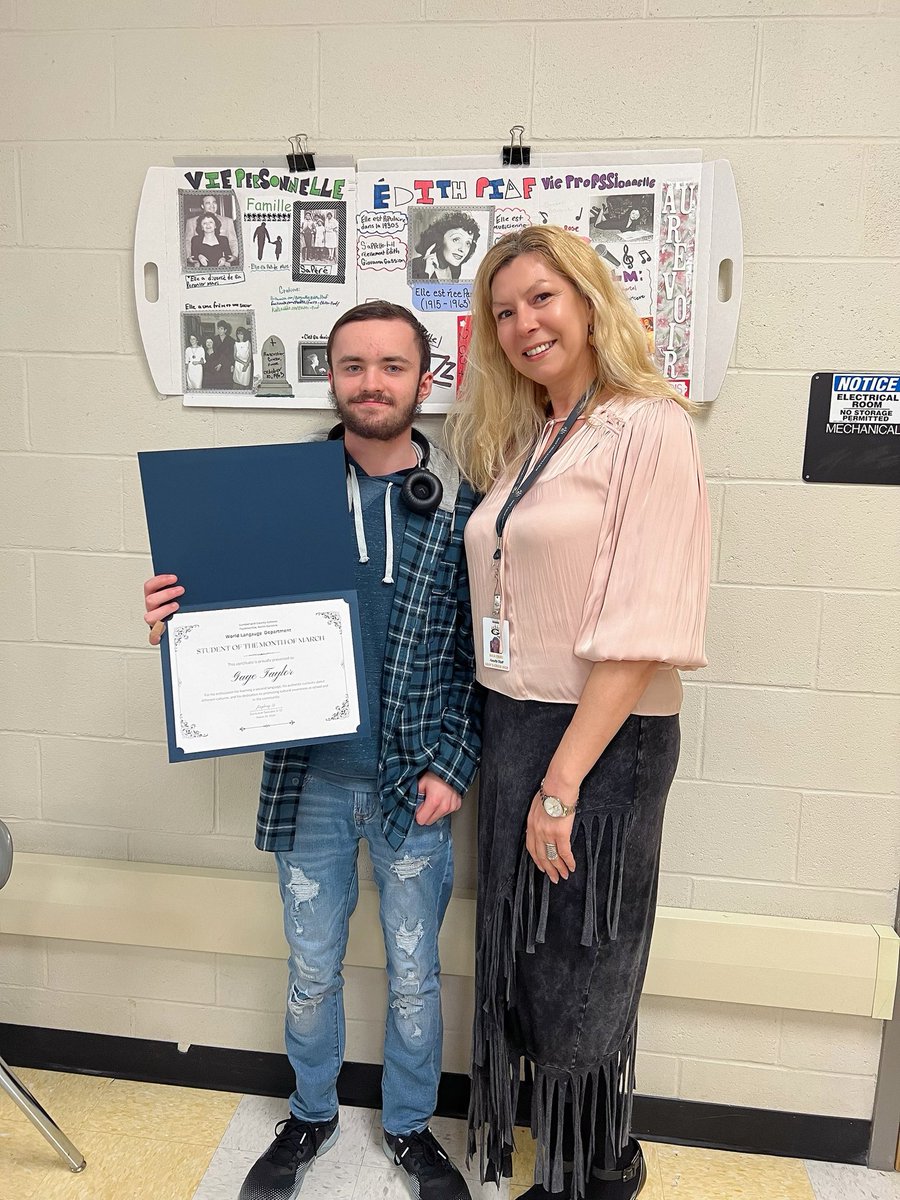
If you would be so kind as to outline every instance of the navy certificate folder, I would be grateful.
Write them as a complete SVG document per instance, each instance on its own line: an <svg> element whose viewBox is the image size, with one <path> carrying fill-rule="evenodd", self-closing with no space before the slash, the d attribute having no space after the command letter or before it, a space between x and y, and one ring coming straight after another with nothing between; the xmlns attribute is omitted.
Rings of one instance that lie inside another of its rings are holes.
<svg viewBox="0 0 900 1200"><path fill-rule="evenodd" d="M180 612L340 596L350 605L360 716L358 733L314 740L343 740L368 732L366 693L354 572L354 543L348 507L343 442L335 441L138 453L154 573L176 574L186 593L179 601ZM170 762L211 756L208 752L185 753L175 742L169 657L164 639L161 649ZM247 753L277 746L306 744L304 739L215 751L211 754Z"/></svg>

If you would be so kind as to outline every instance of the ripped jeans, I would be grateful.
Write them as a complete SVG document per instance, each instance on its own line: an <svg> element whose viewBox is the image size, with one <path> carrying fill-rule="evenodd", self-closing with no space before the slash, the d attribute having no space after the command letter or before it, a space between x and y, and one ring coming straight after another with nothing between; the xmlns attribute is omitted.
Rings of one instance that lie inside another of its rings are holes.
<svg viewBox="0 0 900 1200"><path fill-rule="evenodd" d="M302 791L293 851L275 853L283 903L285 933L290 948L285 1043L297 1083L290 1100L291 1113L303 1121L325 1121L338 1109L336 1085L345 1047L342 965L347 945L349 921L358 901L357 857L360 838L366 838L380 898L380 918L385 940L388 986L382 1091L384 1129L402 1135L426 1127L434 1112L441 1069L442 1037L438 935L452 887L453 859L449 817L427 827L414 823L400 851L393 851L382 834L380 796L362 780L357 786L309 771Z"/></svg>

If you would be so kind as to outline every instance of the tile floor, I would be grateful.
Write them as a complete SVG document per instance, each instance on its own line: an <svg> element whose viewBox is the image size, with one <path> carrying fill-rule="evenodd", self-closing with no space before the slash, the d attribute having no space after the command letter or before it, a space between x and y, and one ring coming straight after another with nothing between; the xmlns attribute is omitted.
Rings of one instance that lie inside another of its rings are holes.
<svg viewBox="0 0 900 1200"><path fill-rule="evenodd" d="M83 1174L72 1174L5 1095L0 1094L0 1200L235 1200L246 1172L271 1138L274 1124L288 1113L285 1100L22 1069L18 1072L89 1162ZM649 1178L640 1200L900 1200L900 1175L871 1172L864 1168L645 1143ZM341 1137L331 1151L312 1167L303 1185L302 1200L409 1200L398 1173L382 1155L379 1113L369 1109L343 1108L341 1115ZM474 1200L516 1200L530 1184L534 1149L523 1130L512 1176L499 1190L467 1177ZM464 1125L459 1121L437 1117L431 1127L459 1165L464 1165Z"/></svg>

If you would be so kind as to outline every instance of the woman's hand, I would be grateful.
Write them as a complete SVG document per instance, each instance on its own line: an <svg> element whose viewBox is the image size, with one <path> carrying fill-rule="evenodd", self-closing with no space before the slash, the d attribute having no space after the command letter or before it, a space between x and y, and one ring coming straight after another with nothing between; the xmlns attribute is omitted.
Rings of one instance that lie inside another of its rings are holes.
<svg viewBox="0 0 900 1200"><path fill-rule="evenodd" d="M425 274L427 278L432 278L436 276L439 269L436 244L432 244L426 251L424 256L425 262Z"/></svg>
<svg viewBox="0 0 900 1200"><path fill-rule="evenodd" d="M546 769L544 788L547 793L558 796L567 808L577 803L581 785L637 702L660 665L654 661L604 661L594 663L574 715ZM576 869L570 841L575 816L556 818L547 815L539 793L533 800L527 823L526 846L537 867L555 883ZM547 857L547 844L556 846L558 857L554 860Z"/></svg>
<svg viewBox="0 0 900 1200"><path fill-rule="evenodd" d="M149 639L151 645L158 645L161 640L163 629L156 629L155 626L177 610L179 605L174 598L184 594L184 587L177 586L177 575L156 575L144 583L144 591L145 611L143 619L151 628Z"/></svg>
<svg viewBox="0 0 900 1200"><path fill-rule="evenodd" d="M544 809L540 793L533 798L526 825L526 848L538 868L554 883L566 878L577 868L571 849L571 834L576 814L558 818L549 816ZM556 847L557 857L548 858L547 846Z"/></svg>

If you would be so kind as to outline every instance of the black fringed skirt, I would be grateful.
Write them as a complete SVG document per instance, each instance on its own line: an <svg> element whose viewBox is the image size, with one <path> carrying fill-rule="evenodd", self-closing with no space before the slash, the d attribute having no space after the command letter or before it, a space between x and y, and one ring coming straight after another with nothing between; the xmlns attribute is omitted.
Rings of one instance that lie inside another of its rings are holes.
<svg viewBox="0 0 900 1200"><path fill-rule="evenodd" d="M562 1191L564 1171L572 1176L571 1196L582 1197L590 1163L613 1166L629 1140L633 1091L637 1009L646 968L654 919L664 807L678 759L680 737L678 716L629 716L583 782L572 834L576 871L554 886L534 865L524 846L527 813L547 766L573 715L574 705L515 700L489 691L485 711L479 806L476 995L468 1155L479 1153L483 1181L510 1174L515 1112L523 1063L532 1080L531 1132L537 1141L535 1179L549 1191Z"/></svg>

